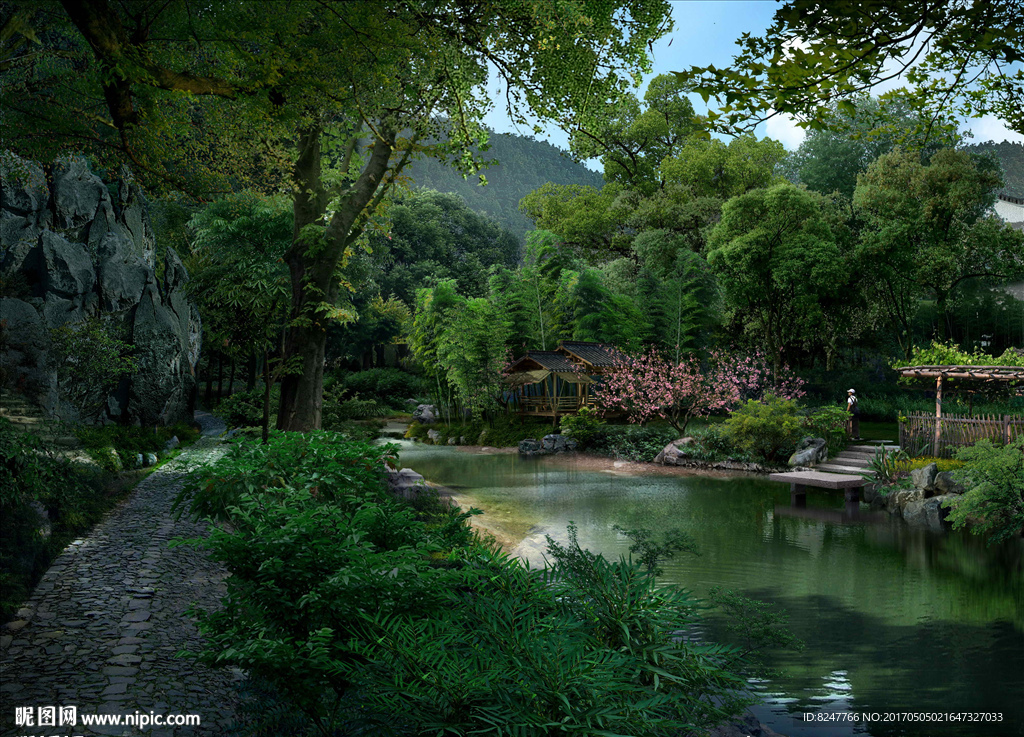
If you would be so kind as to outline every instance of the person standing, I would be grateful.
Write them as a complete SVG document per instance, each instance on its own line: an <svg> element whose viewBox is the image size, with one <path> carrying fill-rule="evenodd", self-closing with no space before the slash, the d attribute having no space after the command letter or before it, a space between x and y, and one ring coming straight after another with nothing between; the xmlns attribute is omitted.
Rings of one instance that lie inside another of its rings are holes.
<svg viewBox="0 0 1024 737"><path fill-rule="evenodd" d="M860 412L858 400L854 388L848 389L847 409L851 416L850 423L850 433L853 440L860 440L859 427L859 418Z"/></svg>

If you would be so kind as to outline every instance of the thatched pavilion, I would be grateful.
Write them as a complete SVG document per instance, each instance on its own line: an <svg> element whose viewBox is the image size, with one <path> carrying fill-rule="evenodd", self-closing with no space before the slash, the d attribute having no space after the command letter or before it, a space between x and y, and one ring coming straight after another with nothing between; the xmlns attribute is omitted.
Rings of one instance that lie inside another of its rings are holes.
<svg viewBox="0 0 1024 737"><path fill-rule="evenodd" d="M611 345L599 343L578 341L562 341L554 351L529 351L509 367L507 381L513 391L510 405L515 406L522 415L546 416L556 418L577 413L582 407L594 404L593 387L602 375L624 362L625 356Z"/></svg>

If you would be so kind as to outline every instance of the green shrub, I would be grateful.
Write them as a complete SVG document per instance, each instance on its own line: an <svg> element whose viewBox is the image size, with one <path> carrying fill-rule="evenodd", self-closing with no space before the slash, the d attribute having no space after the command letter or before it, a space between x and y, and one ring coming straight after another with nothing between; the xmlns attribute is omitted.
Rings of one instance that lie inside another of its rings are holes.
<svg viewBox="0 0 1024 737"><path fill-rule="evenodd" d="M561 431L566 435L575 439L579 443L581 448L586 448L596 436L601 428L605 423L599 416L597 410L591 406L584 406L574 415L563 417L560 422Z"/></svg>
<svg viewBox="0 0 1024 737"><path fill-rule="evenodd" d="M970 524L972 533L987 535L989 544L1019 537L1024 531L1024 437L1020 437L1008 445L997 447L987 439L980 440L975 446L960 449L955 457L965 465L955 473L955 478L967 488L966 493L953 499L945 505L951 509L948 518L956 529Z"/></svg>
<svg viewBox="0 0 1024 737"><path fill-rule="evenodd" d="M222 418L229 427L262 427L265 384L259 383L250 391L233 393L222 399L212 411L218 416ZM280 399L280 388L278 384L274 384L271 389L270 410L270 425L274 427L276 420L276 412Z"/></svg>
<svg viewBox="0 0 1024 737"><path fill-rule="evenodd" d="M768 463L782 463L792 453L802 434L802 424L795 401L781 399L772 395L766 395L764 402L749 400L731 414L722 427L725 438L735 447L761 461Z"/></svg>
<svg viewBox="0 0 1024 737"><path fill-rule="evenodd" d="M358 419L377 418L390 414L391 410L386 404L375 398L362 398L357 394L350 396L346 394L346 390L335 388L324 393L322 411L322 428L327 429L334 429L336 425Z"/></svg>
<svg viewBox="0 0 1024 737"><path fill-rule="evenodd" d="M345 375L339 382L349 393L376 400L387 407L402 410L406 409L405 403L407 399L420 397L429 393L429 389L423 378L395 368L376 368Z"/></svg>
<svg viewBox="0 0 1024 737"><path fill-rule="evenodd" d="M550 567L539 571L471 541L465 522L469 515L442 504L420 511L383 491L379 466L390 450L344 442L325 433L273 437L271 445L236 444L225 457L190 478L192 514L213 514L227 522L199 541L230 573L224 605L215 612L195 612L207 644L200 657L207 664L242 668L307 717L306 728L324 734L520 734L539 735L615 733L657 736L710 727L742 708L743 680L722 666L736 651L679 637L678 630L695 624L698 603L681 590L660 586L639 562L609 562L578 547L573 527L566 547L549 540Z"/></svg>
<svg viewBox="0 0 1024 737"><path fill-rule="evenodd" d="M116 500L104 495L101 476L97 472L70 462L54 453L37 439L16 429L8 420L0 418L0 621L9 619L53 560L71 539L97 521ZM40 508L45 511L51 525L50 538L43 538Z"/></svg>
<svg viewBox="0 0 1024 737"><path fill-rule="evenodd" d="M698 460L713 462L722 461L730 459L747 461L749 457L734 447L726 437L720 425L714 425L690 432L693 442L686 448L688 455Z"/></svg>
<svg viewBox="0 0 1024 737"><path fill-rule="evenodd" d="M671 428L633 425L622 426L606 425L596 430L590 443L590 450L597 454L639 462L650 462L666 445L677 437L677 433Z"/></svg>
<svg viewBox="0 0 1024 737"><path fill-rule="evenodd" d="M846 426L850 415L844 407L836 406L823 406L810 411L803 421L804 432L815 437L820 437L826 440L829 456L834 456L844 449L848 440Z"/></svg>
<svg viewBox="0 0 1024 737"><path fill-rule="evenodd" d="M167 441L177 436L181 446L189 445L199 438L200 432L195 426L183 423L172 426L151 428L117 425L95 426L75 426L72 431L83 447L102 467L103 463L97 458L110 455L106 449L113 448L124 459L139 453L155 452L163 449Z"/></svg>

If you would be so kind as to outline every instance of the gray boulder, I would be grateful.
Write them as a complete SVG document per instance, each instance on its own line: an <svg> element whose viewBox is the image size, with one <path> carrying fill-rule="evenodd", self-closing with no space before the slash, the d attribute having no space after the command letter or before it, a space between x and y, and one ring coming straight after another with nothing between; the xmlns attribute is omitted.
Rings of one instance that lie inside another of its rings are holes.
<svg viewBox="0 0 1024 737"><path fill-rule="evenodd" d="M652 462L658 464L675 466L688 457L684 448L694 441L692 437L685 437L673 441L666 445L664 449L656 455Z"/></svg>
<svg viewBox="0 0 1024 737"><path fill-rule="evenodd" d="M412 420L423 424L434 424L437 420L437 411L434 405L419 404L412 413Z"/></svg>
<svg viewBox="0 0 1024 737"><path fill-rule="evenodd" d="M923 500L924 496L923 490L918 488L912 489L904 489L891 493L885 497L887 510L893 513L897 513L902 514L907 505L913 502Z"/></svg>
<svg viewBox="0 0 1024 737"><path fill-rule="evenodd" d="M164 450L171 450L179 446L180 442L177 436L174 436L164 443Z"/></svg>
<svg viewBox="0 0 1024 737"><path fill-rule="evenodd" d="M519 441L518 448L519 454L524 457L531 457L548 454L542 447L542 442L535 439L530 438Z"/></svg>
<svg viewBox="0 0 1024 737"><path fill-rule="evenodd" d="M454 437L449 437L447 443L447 445L452 446L457 446L458 444L458 439Z"/></svg>
<svg viewBox="0 0 1024 737"><path fill-rule="evenodd" d="M944 509L942 505L946 500L954 497L954 495L943 495L912 501L906 504L902 511L903 519L908 525L937 532L943 531L949 524L945 521L949 509Z"/></svg>
<svg viewBox="0 0 1024 737"><path fill-rule="evenodd" d="M406 469L396 470L387 467L386 472L386 478L388 487L391 492L396 495L406 499L411 499L416 497L422 489L426 488L426 482L423 476L411 469Z"/></svg>
<svg viewBox="0 0 1024 737"><path fill-rule="evenodd" d="M155 465L158 461L158 457L156 453L144 453L144 465L147 467Z"/></svg>
<svg viewBox="0 0 1024 737"><path fill-rule="evenodd" d="M435 444L440 441L440 432L436 430L430 429L427 434L429 442Z"/></svg>
<svg viewBox="0 0 1024 737"><path fill-rule="evenodd" d="M924 467L911 471L910 477L913 484L917 489L924 491L933 489L935 478L938 472L937 465L933 462Z"/></svg>
<svg viewBox="0 0 1024 737"><path fill-rule="evenodd" d="M571 437L560 434L550 434L543 437L541 441L542 448L545 452L552 453L556 453L574 451L577 447L577 441Z"/></svg>
<svg viewBox="0 0 1024 737"><path fill-rule="evenodd" d="M941 495L958 494L962 494L966 491L965 487L954 479L952 472L947 471L937 473L934 478L933 485L936 492Z"/></svg>
<svg viewBox="0 0 1024 737"><path fill-rule="evenodd" d="M795 451L788 460L789 467L800 466L812 466L816 464L827 460L827 445L825 439L812 437L809 436L802 439L797 446Z"/></svg>
<svg viewBox="0 0 1024 737"><path fill-rule="evenodd" d="M58 419L135 424L169 424L191 420L195 387L194 367L199 358L201 327L198 312L185 296L186 273L173 249L167 250L162 287L156 280L156 246L145 199L126 171L122 171L115 195L80 156L55 160L49 185L40 165L5 152L0 153L0 271L4 278L23 285L0 304L4 318L14 325L0 355L7 383L16 382L27 398ZM55 368L47 364L50 329L96 316L113 335L132 344L140 369L111 390L96 416L79 417L56 380Z"/></svg>

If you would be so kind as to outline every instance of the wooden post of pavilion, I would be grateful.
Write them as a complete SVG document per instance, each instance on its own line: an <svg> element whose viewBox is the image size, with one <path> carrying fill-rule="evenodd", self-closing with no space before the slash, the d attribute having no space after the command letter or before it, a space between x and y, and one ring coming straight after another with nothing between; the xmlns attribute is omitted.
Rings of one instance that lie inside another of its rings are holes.
<svg viewBox="0 0 1024 737"><path fill-rule="evenodd" d="M936 417L934 433L933 456L937 458L940 457L941 425L942 407L943 375L941 373L937 376L936 391Z"/></svg>

